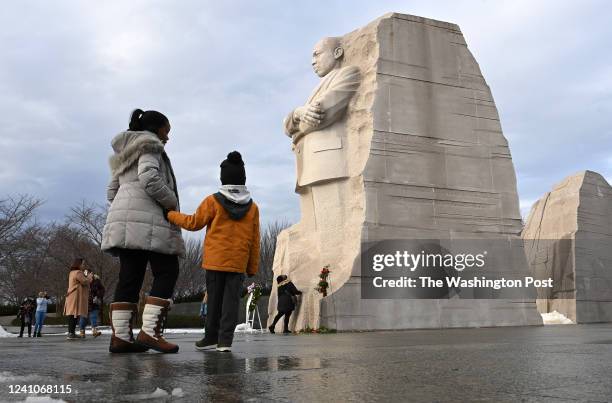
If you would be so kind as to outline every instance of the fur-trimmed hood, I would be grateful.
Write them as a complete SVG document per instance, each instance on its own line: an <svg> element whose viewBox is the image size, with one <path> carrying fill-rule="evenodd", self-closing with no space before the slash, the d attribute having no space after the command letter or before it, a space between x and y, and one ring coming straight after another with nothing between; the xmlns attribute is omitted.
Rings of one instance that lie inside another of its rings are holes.
<svg viewBox="0 0 612 403"><path fill-rule="evenodd" d="M160 153L164 152L164 145L154 133L147 131L123 131L113 138L111 145L115 153L109 160L112 176L115 177L122 174L132 167L138 160L141 155L148 153Z"/></svg>

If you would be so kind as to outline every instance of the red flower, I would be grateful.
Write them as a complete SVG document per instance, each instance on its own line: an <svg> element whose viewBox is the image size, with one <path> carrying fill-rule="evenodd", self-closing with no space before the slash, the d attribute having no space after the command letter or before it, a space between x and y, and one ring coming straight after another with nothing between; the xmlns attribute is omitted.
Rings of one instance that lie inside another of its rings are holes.
<svg viewBox="0 0 612 403"><path fill-rule="evenodd" d="M318 287L314 288L320 293L323 294L323 297L327 296L327 288L329 287L329 283L327 281L330 272L329 267L329 265L327 265L322 268L320 273L319 276L320 280L318 284Z"/></svg>

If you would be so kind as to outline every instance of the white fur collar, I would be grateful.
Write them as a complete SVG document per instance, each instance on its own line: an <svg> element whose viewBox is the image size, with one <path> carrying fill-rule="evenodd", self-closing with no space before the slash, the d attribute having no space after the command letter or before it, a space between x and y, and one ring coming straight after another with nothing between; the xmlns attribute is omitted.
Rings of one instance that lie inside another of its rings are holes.
<svg viewBox="0 0 612 403"><path fill-rule="evenodd" d="M138 160L142 154L151 153L162 153L164 150L164 145L155 134L147 131L126 131L118 134L110 143L115 151L114 155L110 157L109 162L112 176L117 176L122 174L131 168Z"/></svg>

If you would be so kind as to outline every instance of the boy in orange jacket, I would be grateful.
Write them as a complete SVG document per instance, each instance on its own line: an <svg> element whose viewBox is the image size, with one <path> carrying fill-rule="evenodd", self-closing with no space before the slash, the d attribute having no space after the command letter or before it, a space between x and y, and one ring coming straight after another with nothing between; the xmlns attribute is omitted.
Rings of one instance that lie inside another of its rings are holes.
<svg viewBox="0 0 612 403"><path fill-rule="evenodd" d="M203 249L203 259L202 266L206 271L206 287L208 295L208 313L205 328L205 337L196 343L196 348L200 350L213 349L216 345L217 351L229 352L231 348L235 328L238 322L238 310L245 272L250 277L258 273L260 238L258 207L253 201L245 185L246 179L244 163L239 152L233 150L221 164L221 186L218 192L205 198L193 215L188 215L175 211L166 212L168 221L190 231L197 231L207 226Z"/></svg>

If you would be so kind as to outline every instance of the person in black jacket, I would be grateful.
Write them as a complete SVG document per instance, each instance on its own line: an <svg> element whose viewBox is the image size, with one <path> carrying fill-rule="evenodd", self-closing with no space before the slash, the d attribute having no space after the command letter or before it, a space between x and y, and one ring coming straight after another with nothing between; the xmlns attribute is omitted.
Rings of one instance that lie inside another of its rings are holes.
<svg viewBox="0 0 612 403"><path fill-rule="evenodd" d="M283 333L291 333L288 329L289 320L292 313L295 308L295 301L298 295L302 294L288 278L286 275L280 275L277 277L278 295L278 302L277 307L278 313L274 319L272 325L268 328L271 334L275 334L275 325L284 314L284 328Z"/></svg>
<svg viewBox="0 0 612 403"><path fill-rule="evenodd" d="M85 327L89 318L92 329L92 334L95 339L102 334L98 329L98 320L102 321L102 315L103 301L106 290L98 275L94 273L93 279L90 285L90 291L88 301L88 317L81 316L80 321L80 327L84 336Z"/></svg>
<svg viewBox="0 0 612 403"><path fill-rule="evenodd" d="M28 333L28 337L32 337L31 336L32 325L34 317L34 313L36 309L36 303L32 298L28 297L23 300L18 313L18 318L20 319L21 325L20 333L18 337L23 337L24 329L27 326Z"/></svg>

